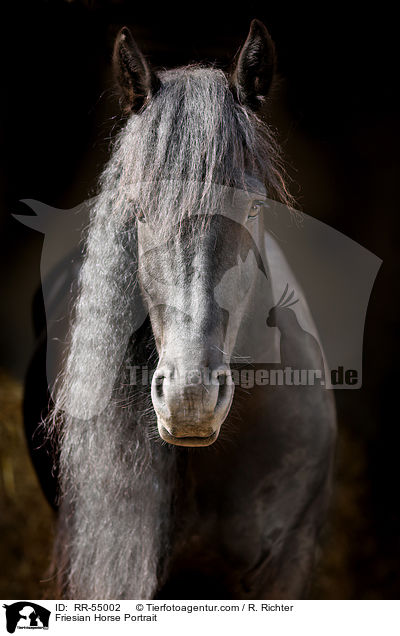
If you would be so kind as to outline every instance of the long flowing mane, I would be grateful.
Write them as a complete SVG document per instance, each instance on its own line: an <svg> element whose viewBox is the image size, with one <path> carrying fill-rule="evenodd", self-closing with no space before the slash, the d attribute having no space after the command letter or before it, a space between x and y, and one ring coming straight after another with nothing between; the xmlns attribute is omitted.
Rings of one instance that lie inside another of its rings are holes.
<svg viewBox="0 0 400 636"><path fill-rule="evenodd" d="M144 387L129 387L129 365L145 363L154 350L148 323L138 319L137 311L140 304L136 282L136 214L150 215L160 228L170 226L186 212L211 205L212 187L214 183L246 188L246 174L253 174L264 182L269 196L288 203L289 197L284 184L277 145L271 132L253 112L235 101L227 77L219 70L194 66L160 73L161 88L140 114L131 114L116 141L111 158L100 180L100 193L93 208L68 354L60 380L52 421L61 423L62 444L60 457L61 507L60 523L63 530L59 535L56 552L63 553L67 544L69 557L64 556L61 585L72 598L76 590L85 598L150 598L162 574L159 570L168 552L166 539L177 476L176 463L183 454L153 440L151 403Z"/></svg>

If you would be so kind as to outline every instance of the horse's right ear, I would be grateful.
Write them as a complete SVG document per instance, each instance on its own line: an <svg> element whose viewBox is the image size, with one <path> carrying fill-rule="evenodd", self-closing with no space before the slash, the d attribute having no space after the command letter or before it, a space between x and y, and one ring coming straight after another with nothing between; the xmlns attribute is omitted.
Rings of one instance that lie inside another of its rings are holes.
<svg viewBox="0 0 400 636"><path fill-rule="evenodd" d="M130 32L125 26L119 32L115 42L113 56L113 62L114 74L122 93L124 110L127 112L136 112L140 110L155 93L158 89L160 85L160 81L139 49Z"/></svg>

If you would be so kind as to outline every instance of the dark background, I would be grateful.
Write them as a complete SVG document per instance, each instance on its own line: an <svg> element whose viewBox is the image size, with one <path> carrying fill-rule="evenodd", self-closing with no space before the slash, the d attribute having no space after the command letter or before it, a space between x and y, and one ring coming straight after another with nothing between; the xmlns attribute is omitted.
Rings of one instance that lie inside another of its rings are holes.
<svg viewBox="0 0 400 636"><path fill-rule="evenodd" d="M357 391L337 391L340 437L338 449L336 489L322 559L313 594L316 598L395 598L399 596L400 517L398 501L399 431L398 427L399 351L397 299L399 275L398 257L399 107L397 91L399 72L397 20L384 5L357 8L322 2L318 7L281 3L244 2L242 7L229 3L193 2L184 7L127 1L81 2L31 0L9 4L1 26L2 62L1 91L2 165L0 187L1 270L0 363L3 369L1 395L1 475L3 519L0 523L3 569L0 589L4 598L39 597L34 581L42 577L48 550L51 518L30 469L20 432L20 385L34 344L29 314L31 297L38 283L42 236L15 222L10 213L30 213L20 200L29 197L63 209L75 206L95 192L97 176L109 153L111 139L118 126L118 102L109 66L114 35L122 25L129 25L139 45L155 66L168 67L195 62L216 63L226 69L246 36L251 18L257 17L266 24L277 46L280 83L267 118L278 129L292 181L291 189L301 209L338 229L384 260L371 297L365 328L363 388Z"/></svg>

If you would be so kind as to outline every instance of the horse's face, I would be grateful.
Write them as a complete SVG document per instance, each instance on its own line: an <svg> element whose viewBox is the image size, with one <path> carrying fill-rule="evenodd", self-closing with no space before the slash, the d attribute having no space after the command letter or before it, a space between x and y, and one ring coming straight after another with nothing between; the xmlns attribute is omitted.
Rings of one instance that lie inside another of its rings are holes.
<svg viewBox="0 0 400 636"><path fill-rule="evenodd" d="M220 214L208 217L207 223L200 230L197 218L188 218L161 240L148 223L139 223L138 231L139 253L139 280L142 293L148 308L159 359L152 381L152 401L157 417L159 434L168 443L185 446L207 446L215 441L232 404L234 388L230 373L229 364L243 316L248 308L252 293L253 281L257 274L257 249L245 225L250 207L255 208L248 202L235 221Z"/></svg>
<svg viewBox="0 0 400 636"><path fill-rule="evenodd" d="M265 272L254 241L245 227L248 216L254 223L255 212L252 200L235 217L219 212L209 217L207 224L197 224L191 214L197 198L183 196L179 203L186 216L176 228L171 221L168 233L138 220L139 282L149 313L159 358L152 384L152 398L161 437L169 443L186 446L207 446L215 441L232 403L234 387L230 379L229 363L244 315L254 292L257 270ZM142 146L136 160L148 159L136 175L145 182L154 180L159 188L163 181L182 184L185 179L208 184L198 201L208 211L207 191L210 184L243 182L248 163L250 172L259 175L274 174L272 163L266 159L273 146L260 140L259 127L251 112L259 109L269 92L275 68L275 49L269 34L262 22L253 19L248 36L229 79L215 70L212 77L201 69L193 70L190 81L182 70L158 74L151 68L127 29L123 28L117 36L113 54L114 72L120 88L123 107L127 114L134 113L133 128L142 119L148 133L148 153ZM135 202L144 214L157 214L161 197L142 197L138 194ZM167 216L176 208L164 196L163 205ZM127 173L121 170L118 178L124 179ZM204 210L197 209L195 214L202 216Z"/></svg>

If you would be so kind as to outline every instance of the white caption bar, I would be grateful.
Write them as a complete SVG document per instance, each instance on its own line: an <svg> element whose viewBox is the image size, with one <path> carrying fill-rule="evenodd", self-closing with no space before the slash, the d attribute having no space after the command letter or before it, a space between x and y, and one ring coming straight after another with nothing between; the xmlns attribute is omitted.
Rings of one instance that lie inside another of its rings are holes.
<svg viewBox="0 0 400 636"><path fill-rule="evenodd" d="M51 601L29 600L3 600L0 607L0 633L29 634L30 630L52 634L147 634L169 634L172 629L175 636L187 635L189 630L190 636L204 636L204 630L233 629L238 633L247 634L246 630L258 629L257 633L272 634L276 636L295 635L314 636L337 636L341 634L361 633L365 636L383 633L387 636L400 634L399 614L400 601L205 601Z"/></svg>

